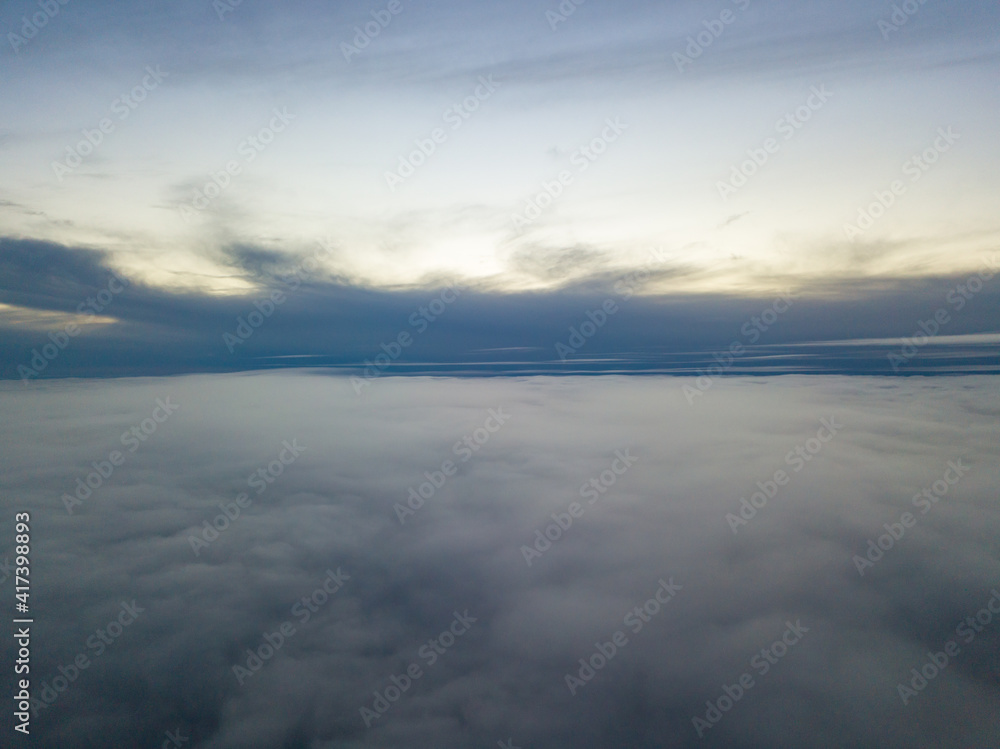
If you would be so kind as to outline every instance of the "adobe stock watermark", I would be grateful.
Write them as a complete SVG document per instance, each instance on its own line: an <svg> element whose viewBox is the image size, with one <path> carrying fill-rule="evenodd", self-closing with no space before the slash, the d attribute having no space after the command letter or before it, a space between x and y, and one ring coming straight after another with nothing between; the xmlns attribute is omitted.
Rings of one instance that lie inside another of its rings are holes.
<svg viewBox="0 0 1000 749"><path fill-rule="evenodd" d="M61 10L60 6L68 5L69 0L39 0L38 7L42 10L34 12L30 17L28 15L22 16L23 24L20 30L21 34L11 32L7 35L14 52L18 53L20 48L28 44L30 40L34 39L47 24L58 15Z"/></svg>
<svg viewBox="0 0 1000 749"><path fill-rule="evenodd" d="M73 515L75 506L80 506L94 494L114 474L115 470L126 462L128 455L118 450L112 450L105 460L92 462L93 471L76 480L76 488L73 494L63 493L62 500L68 514ZM151 415L121 434L121 445L128 448L128 454L135 453L144 442L157 431L160 425L166 422L173 413L180 409L180 405L171 403L169 395L162 399L156 398L156 405L152 410Z"/></svg>
<svg viewBox="0 0 1000 749"><path fill-rule="evenodd" d="M426 138L417 138L414 142L417 148L406 155L399 155L397 169L393 171L386 171L384 175L388 188L393 192L410 177L437 151L438 147L449 139L451 133L443 128L437 127L432 130ZM478 110L480 106L492 96L501 83L494 81L492 75L478 77L478 84L472 93L459 102L455 102L445 109L442 115L444 122L450 126L450 132L456 131Z"/></svg>
<svg viewBox="0 0 1000 749"><path fill-rule="evenodd" d="M51 167L59 182L63 182L65 177L83 164L86 158L94 153L104 142L107 136L116 131L116 123L109 117L103 117L94 128L81 131L83 138L74 145L65 147L66 155L63 161L51 161ZM119 121L124 121L169 75L161 70L161 66L157 65L155 70L148 65L145 69L147 74L142 77L141 81L128 92L113 100L109 107L110 113L117 115Z"/></svg>
<svg viewBox="0 0 1000 749"><path fill-rule="evenodd" d="M230 353L234 353L237 346L246 342L275 312L287 299L286 291L272 290L269 294L251 303L255 309L243 316L237 316L235 329L233 333L225 331L221 337ZM305 281L321 267L321 260L329 257L334 248L329 239L320 239L319 243L324 251L307 258L295 266L292 272L278 275L278 279L286 286L289 293L297 291Z"/></svg>
<svg viewBox="0 0 1000 749"><path fill-rule="evenodd" d="M594 653L587 657L578 659L580 666L576 676L567 673L564 678L571 695L575 696L578 690L595 678L596 674L612 661L616 655L629 644L628 635L622 630L617 630L604 642L595 643ZM668 581L659 579L659 586L648 600L641 606L634 607L623 617L623 624L631 630L634 635L639 633L666 605L670 603L682 587L670 577Z"/></svg>
<svg viewBox="0 0 1000 749"><path fill-rule="evenodd" d="M249 678L261 670L297 632L295 624L289 619L282 622L273 633L262 633L261 642L256 649L247 649L245 665L233 665L232 669L240 687ZM304 596L290 608L289 616L298 619L300 626L305 625L351 577L338 566L336 573L331 569L326 570L327 576L320 585L308 595Z"/></svg>
<svg viewBox="0 0 1000 749"><path fill-rule="evenodd" d="M534 560L543 556L564 534L573 524L574 520L580 519L586 511L587 507L575 501L569 504L565 513L550 515L554 522L541 529L535 530L535 541L531 546L523 545L519 548L529 568ZM615 451L615 457L608 468L581 486L579 492L581 497L589 498L588 505L593 506L639 459L629 453L629 448Z"/></svg>
<svg viewBox="0 0 1000 749"><path fill-rule="evenodd" d="M227 14L232 13L242 4L243 0L213 0L212 5L220 21L224 21Z"/></svg>
<svg viewBox="0 0 1000 749"><path fill-rule="evenodd" d="M375 356L373 361L369 359L364 359L363 377L351 376L351 383L356 395L360 395L363 390L371 385L370 381L381 376L388 367L402 355L404 349L413 344L416 337L404 329L390 342L380 344L381 352ZM408 324L415 329L418 336L429 328L430 324L440 318L447 310L449 306L457 300L459 293L454 287L448 286L435 298L430 301L426 306L422 305L408 317Z"/></svg>
<svg viewBox="0 0 1000 749"><path fill-rule="evenodd" d="M355 35L350 43L341 42L340 49L346 61L350 63L352 57L359 54L386 28L391 24L393 18L404 10L400 0L390 0L384 9L372 10L370 14L374 20L365 22L362 26L354 26Z"/></svg>
<svg viewBox="0 0 1000 749"><path fill-rule="evenodd" d="M381 691L377 690L373 692L374 699L370 707L366 705L358 709L367 729L409 690L415 681L421 678L424 673L419 663L415 661L408 665L403 675L393 675L389 677L390 684ZM468 608L462 613L454 611L452 623L436 637L429 640L418 649L418 656L425 661L427 667L433 666L471 627L478 619L469 615Z"/></svg>
<svg viewBox="0 0 1000 749"><path fill-rule="evenodd" d="M891 34L900 30L903 26L907 24L910 18L918 13L927 0L905 0L899 4L893 4L892 8L892 12L887 20L881 18L876 24L884 39L889 40Z"/></svg>
<svg viewBox="0 0 1000 749"><path fill-rule="evenodd" d="M898 372L900 368L916 357L922 347L926 345L951 322L951 316L945 307L939 307L927 321L919 320L917 324L918 330L909 338L904 340L898 351L888 353L887 358L894 372ZM954 307L955 312L961 311L971 299L983 289L986 282L991 281L1000 269L999 255L986 261L986 266L975 275L971 276L948 292L945 297L945 301Z"/></svg>
<svg viewBox="0 0 1000 749"><path fill-rule="evenodd" d="M747 149L748 159L737 165L732 165L730 176L726 181L717 181L716 187L721 197L726 200L748 183L749 179L768 163L771 157L780 151L782 142L774 137L769 137L757 148ZM823 84L819 88L812 86L806 101L792 112L788 112L776 122L775 128L778 135L782 135L785 142L790 141L811 118L814 112L818 112L833 94Z"/></svg>
<svg viewBox="0 0 1000 749"><path fill-rule="evenodd" d="M395 513L401 525L423 507L425 502L433 498L449 479L458 473L458 464L447 458L441 464L439 470L425 471L424 476L427 480L419 484L415 490L412 485L408 489L408 493L405 503L397 502L394 506ZM461 463L467 463L509 420L511 415L503 413L502 407L489 410L483 425L454 443L452 451Z"/></svg>
<svg viewBox="0 0 1000 749"><path fill-rule="evenodd" d="M237 146L237 153L244 158L242 163L236 159L228 161L222 170L210 173L210 181L206 182L201 188L195 189L193 198L179 207L180 216L186 223L196 219L199 213L208 209L232 183L233 178L241 173L244 167L253 162L275 139L277 134L283 132L296 115L289 113L286 106L280 109L274 108L269 123L255 133L248 136Z"/></svg>
<svg viewBox="0 0 1000 749"><path fill-rule="evenodd" d="M512 213L511 218L513 228L519 233L526 227L534 223L553 202L563 194L565 190L573 181L574 177L582 173L608 150L608 146L617 140L624 131L628 129L629 125L620 121L620 117L605 119L605 126L601 133L586 144L576 149L570 159L570 163L577 168L575 175L570 169L561 170L555 178L541 183L541 191L525 201L525 207L521 213Z"/></svg>
<svg viewBox="0 0 1000 749"><path fill-rule="evenodd" d="M160 746L160 749L178 749L190 741L190 737L182 735L182 728L177 728L172 731L167 730L164 734L166 738Z"/></svg>
<svg viewBox="0 0 1000 749"><path fill-rule="evenodd" d="M843 228L847 239L854 241L868 231L896 202L897 198L907 193L908 187L900 178L891 182L885 190L876 190L873 194L875 200L857 211L858 218L854 224L844 223ZM932 144L921 152L914 155L902 164L902 173L910 178L910 185L918 182L962 136L949 127L938 128L937 135Z"/></svg>
<svg viewBox="0 0 1000 749"><path fill-rule="evenodd" d="M910 672L912 676L907 684L897 683L897 690L904 707L921 692L950 664L951 660L962 652L957 642L953 639L946 642L940 652L927 651L927 661L918 669L913 667ZM1000 590L995 588L990 591L992 595L982 608L974 615L964 618L955 629L956 637L961 639L964 645L968 645L993 622L994 615L1000 614Z"/></svg>
<svg viewBox="0 0 1000 749"><path fill-rule="evenodd" d="M578 7L586 2L586 0L562 0L555 10L547 10L544 15L552 30L555 31L560 23L566 22L575 12Z"/></svg>
<svg viewBox="0 0 1000 749"><path fill-rule="evenodd" d="M576 326L568 327L569 336L566 342L560 341L555 344L555 352L564 364L569 356L580 351L591 338L607 323L608 319L619 311L619 304L614 297L608 297L594 310L588 310L585 314L586 318ZM650 275L651 262L627 274L614 283L613 289L621 296L621 302L627 301L633 297L637 288L647 281ZM658 247L652 251L654 262L662 262L664 259Z"/></svg>
<svg viewBox="0 0 1000 749"><path fill-rule="evenodd" d="M693 405L695 398L701 396L711 388L715 380L720 377L734 365L736 358L745 354L747 350L745 345L740 340L734 340L724 352L712 354L717 363L706 369L698 371L694 386L687 384L682 385L682 391L689 405ZM792 306L794 298L800 295L789 291L780 296L758 316L753 316L741 326L740 331L751 345L756 343L780 318Z"/></svg>
<svg viewBox="0 0 1000 749"><path fill-rule="evenodd" d="M78 324L71 322L65 324L61 330L49 331L47 335L50 341L39 349L32 349L32 356L27 365L18 365L18 373L27 387L31 377L38 377L59 354L68 347L71 338L78 336L82 331ZM94 297L89 297L77 306L77 313L93 317L105 311L116 295L122 293L130 282L113 270L105 289L101 289Z"/></svg>
<svg viewBox="0 0 1000 749"><path fill-rule="evenodd" d="M730 8L722 11L717 19L704 20L702 25L706 28L695 36L688 36L684 54L677 52L673 53L673 59L680 73L685 73L685 67L691 67L696 59L722 35L728 26L736 22L737 16ZM750 0L731 0L740 12L744 11L750 6Z"/></svg>
<svg viewBox="0 0 1000 749"><path fill-rule="evenodd" d="M586 311L586 319L576 326L572 326L568 329L569 335L567 342L558 341L555 345L555 350L560 359L564 363L568 360L568 356L576 353L605 325L610 317L615 315L620 309L618 305L614 299L609 298L604 300L598 309Z"/></svg>
<svg viewBox="0 0 1000 749"><path fill-rule="evenodd" d="M789 484L792 476L783 469L777 469L768 480L755 482L759 491L752 493L749 499L741 496L738 514L727 513L725 518L735 536L742 526L746 526L768 502L777 495L779 488ZM844 426L836 422L836 416L820 419L821 424L814 437L810 438L787 453L784 461L796 474L802 471L808 462L821 452L824 446L831 441Z"/></svg>
<svg viewBox="0 0 1000 749"><path fill-rule="evenodd" d="M247 492L240 492L234 501L227 504L219 503L218 506L222 512L210 521L205 519L200 535L189 535L188 540L195 556L199 556L202 549L206 548L217 539L241 516L242 510L247 509L254 501ZM247 477L247 485L255 490L258 497L266 491L284 471L286 467L292 465L306 448L298 444L296 437L290 443L286 440L282 442L282 447L275 459L260 467Z"/></svg>
<svg viewBox="0 0 1000 749"><path fill-rule="evenodd" d="M70 684L75 682L86 669L123 635L124 629L132 624L146 610L133 599L130 603L123 600L120 604L120 610L116 617L104 627L88 637L85 644L94 653L88 657L88 653L85 649L79 653L70 661L68 666L61 665L57 668L60 674L40 683L42 688L38 697L31 697L31 710L33 718L37 718L40 712L54 704L60 695L65 692Z"/></svg>
<svg viewBox="0 0 1000 749"><path fill-rule="evenodd" d="M919 518L908 512L903 512L897 522L883 524L886 533L874 539L869 539L865 556L855 554L852 559L859 574L862 578L867 570L871 568L906 535L907 531L915 526ZM912 497L911 501L914 506L920 508L920 514L924 515L943 498L947 496L952 486L957 485L971 468L962 463L962 459L949 461L941 479L934 481L931 485Z"/></svg>
<svg viewBox="0 0 1000 749"><path fill-rule="evenodd" d="M699 738L703 738L706 731L718 724L722 719L756 684L751 671L745 671L732 685L722 684L722 694L714 700L707 700L705 716L693 716L692 721ZM781 637L752 657L749 662L750 666L757 671L759 677L765 676L802 638L810 629L800 624L801 620L797 619L795 623L786 620L786 628Z"/></svg>

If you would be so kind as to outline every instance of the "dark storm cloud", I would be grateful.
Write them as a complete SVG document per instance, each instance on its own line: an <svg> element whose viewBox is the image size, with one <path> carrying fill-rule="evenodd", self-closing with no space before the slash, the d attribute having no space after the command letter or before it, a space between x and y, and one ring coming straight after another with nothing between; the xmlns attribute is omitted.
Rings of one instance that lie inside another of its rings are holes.
<svg viewBox="0 0 1000 749"><path fill-rule="evenodd" d="M827 282L813 286L776 317L774 297L735 297L716 294L639 297L643 283L689 272L669 262L613 273L602 269L602 255L578 250L554 251L534 262L549 277L569 262L584 269L559 291L513 294L458 288L458 299L447 305L436 302L441 288L398 291L370 290L324 274L320 265L308 266L308 258L322 252L293 256L243 245L230 249L227 262L242 276L258 285L258 291L244 296L211 297L193 292L172 293L133 281L100 312L115 323L87 327L40 372L41 377L132 375L208 371L228 371L302 365L304 356L315 366L364 367L403 332L414 335L414 343L379 372L632 371L694 371L712 362L711 355L737 342L751 347L735 368L773 366L783 371L891 372L886 355L893 345L878 348L851 346L808 351L790 347L808 343L910 337L942 307L952 313L940 333L948 336L997 332L996 314L1000 288L990 280L957 311L945 299L964 278ZM73 313L107 286L112 273L107 254L27 240L0 239L0 302L40 312ZM34 329L20 324L0 328L3 379L21 378L34 355L62 325L42 323ZM965 366L997 367L995 347L977 344L955 348L927 346L905 371L962 371ZM571 333L595 318L606 303L616 308L583 344ZM524 349L517 357L489 355L490 349ZM261 323L255 328L244 322L256 312ZM277 306L268 301L275 292L284 295Z"/></svg>
<svg viewBox="0 0 1000 749"><path fill-rule="evenodd" d="M509 737L520 747L854 746L904 749L995 745L1000 624L995 618L905 707L897 688L986 604L1000 580L997 552L997 390L989 379L788 378L721 381L693 407L674 378L395 379L379 382L358 399L346 379L289 373L95 381L0 386L4 458L18 469L3 476L4 517L30 509L34 528L35 679L50 684L79 652L92 662L33 722L34 747L160 746L166 731L181 728L196 748L490 746ZM70 516L61 498L155 409L158 398L180 406ZM852 559L909 509L920 518L862 577ZM755 685L699 740L692 721L747 671ZM734 535L727 518L779 468L792 477ZM573 697L565 680L618 630L629 640ZM447 459L459 467L403 525L394 510ZM586 509L529 567L522 551L575 500ZM368 729L361 714L413 662L423 673ZM925 516L910 500L943 476L950 460L969 468ZM276 653L241 684L235 672L285 621L295 626ZM252 502L196 555L191 540L242 493ZM432 664L420 649L466 612L477 620ZM134 601L143 610L100 655L87 641ZM637 631L624 617L656 595L661 579L681 589ZM764 673L751 660L781 638L789 624L809 630ZM491 408L508 417L465 462L454 444L485 424ZM330 571L350 577L303 622L294 605L322 586ZM825 418L836 430L797 472L788 457L819 434ZM282 469L268 468L288 442L304 450ZM609 479L600 477L615 464L617 450L633 456L632 464ZM263 467L274 479L259 495L247 480ZM593 505L580 490L594 479L609 487Z"/></svg>
<svg viewBox="0 0 1000 749"><path fill-rule="evenodd" d="M84 249L72 249L42 241L0 239L0 286L3 290L6 303L56 311L72 311L76 305L72 302L106 283L109 271L105 266L106 256L103 252Z"/></svg>

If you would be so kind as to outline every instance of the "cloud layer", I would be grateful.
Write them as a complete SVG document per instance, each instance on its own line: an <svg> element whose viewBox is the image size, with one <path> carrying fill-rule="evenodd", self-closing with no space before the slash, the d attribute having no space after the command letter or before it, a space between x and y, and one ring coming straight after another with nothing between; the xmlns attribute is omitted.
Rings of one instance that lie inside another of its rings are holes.
<svg viewBox="0 0 1000 749"><path fill-rule="evenodd" d="M558 291L512 294L459 285L446 292L447 280L418 289L380 290L361 287L335 275L323 264L330 253L290 255L248 246L233 247L225 257L234 277L254 290L236 295L168 291L133 280L121 289L108 253L27 240L0 239L0 302L10 306L0 312L0 378L32 381L51 377L144 375L309 366L346 368L371 378L397 373L495 373L650 372L703 373L721 365L717 355L743 346L723 372L950 373L1000 371L995 338L951 338L998 332L995 310L1000 306L996 256L983 256L979 272L963 276L869 281L830 281L769 296L722 294L647 294L650 282L677 270L669 262L610 271L592 267ZM63 335L69 323L81 326L73 336ZM403 333L411 342L394 349Z"/></svg>
<svg viewBox="0 0 1000 749"><path fill-rule="evenodd" d="M36 747L154 746L179 727L196 748L289 747L495 746L499 740L523 747L785 746L960 747L997 743L999 622L991 622L965 642L955 629L986 606L1000 581L996 389L990 378L767 378L719 380L689 406L679 378L384 379L356 396L347 378L291 371L284 373L2 385L0 396L3 431L5 528L16 510L32 512L34 540L35 685L52 680L82 652L91 663L32 723ZM904 705L898 689L950 640L962 651ZM373 709L413 663L421 673L368 728L361 708ZM857 562L907 511L916 518L869 567ZM615 655L581 686L581 663L617 641ZM715 724L707 701L724 706L744 673L754 682ZM280 648L257 669L247 652L280 640ZM143 611L124 628L108 627L133 600ZM106 479L90 478L116 450L124 457ZM101 485L77 503L62 496L83 496L76 479ZM98 630L118 632L99 652ZM692 718L710 720L700 740ZM918 497L938 498L923 513Z"/></svg>

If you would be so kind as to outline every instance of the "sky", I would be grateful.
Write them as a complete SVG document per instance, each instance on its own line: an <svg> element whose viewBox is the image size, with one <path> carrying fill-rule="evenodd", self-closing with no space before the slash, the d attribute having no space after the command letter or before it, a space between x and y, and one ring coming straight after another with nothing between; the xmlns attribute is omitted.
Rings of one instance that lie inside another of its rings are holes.
<svg viewBox="0 0 1000 749"><path fill-rule="evenodd" d="M936 298L996 261L998 18L995 3L915 3L905 12L883 3L675 2L461 4L448 2L236 4L201 1L164 4L55 3L47 13L31 2L7 2L0 9L0 79L8 105L0 111L0 260L8 277L0 291L0 339L8 378L53 328L79 322L86 329L76 345L98 374L110 374L130 359L121 341L152 317L166 346L187 336L187 320L211 309L216 340L236 321L229 308L270 293L278 275L315 256L304 278L317 316L346 297L364 296L353 324L360 342L333 342L340 363L362 364L388 309L451 284L501 307L514 301L535 321L552 307L570 306L580 318L632 273L644 274L634 293L658 309L657 329L676 328L665 307L704 319L702 309L768 305L778 293L797 291L811 304L893 306L916 288ZM244 346L246 361L218 341L208 355L188 341L186 352L141 351L156 363L133 373L253 368L262 356L330 357L327 347L299 343L306 324L283 322L280 351ZM534 338L470 302L461 317L478 322L474 345L453 335L419 361L468 361L472 350L538 346ZM926 300L913 314L877 314L881 330L865 332L845 313L837 325L801 329L795 343L909 336L935 302ZM81 318L72 312L105 282L81 272L88 267L128 278L130 287L104 315ZM1000 333L984 315L990 288L949 334ZM729 345L752 312L724 318L725 332L700 331L696 350ZM625 333L609 334L609 351L634 357ZM26 263L45 273L46 293L36 293ZM553 360L557 336L545 331L541 359ZM679 354L670 336L645 343ZM57 361L40 378L65 373Z"/></svg>
<svg viewBox="0 0 1000 749"><path fill-rule="evenodd" d="M2 693L16 696L13 663L29 658L29 718L2 711L0 745L85 749L357 749L780 748L949 749L1000 745L1000 517L997 512L1000 348L1000 140L1000 5L986 0L615 0L356 0L352 2L229 0L3 0L0 18L0 608L10 615L28 537L30 643L3 624Z"/></svg>
<svg viewBox="0 0 1000 749"><path fill-rule="evenodd" d="M996 745L1000 632L997 495L1000 400L994 377L921 378L801 377L723 378L691 406L677 377L390 378L357 399L347 378L318 373L274 372L216 375L0 384L0 437L10 469L0 476L6 531L14 509L33 515L33 687L35 700L53 700L33 715L31 744L36 747L160 747L177 730L197 749L343 749L412 746L541 749L631 747L866 747L922 749ZM950 641L959 649L926 684L910 682ZM620 634L616 653L591 675L580 666ZM389 704L376 701L415 664L420 675ZM106 478L87 479L116 450L125 456ZM71 684L56 680L81 654L86 665ZM745 674L752 680L734 706L724 701ZM0 561L13 556L12 529L0 544ZM4 637L5 680L13 645ZM4 710L0 730L10 732L11 711ZM15 582L0 582L5 602Z"/></svg>

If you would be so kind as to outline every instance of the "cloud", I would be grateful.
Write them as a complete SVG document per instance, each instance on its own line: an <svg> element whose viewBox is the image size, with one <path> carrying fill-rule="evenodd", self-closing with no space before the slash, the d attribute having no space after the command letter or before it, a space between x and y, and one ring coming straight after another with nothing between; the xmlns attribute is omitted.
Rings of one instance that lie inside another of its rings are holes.
<svg viewBox="0 0 1000 749"><path fill-rule="evenodd" d="M956 747L996 743L998 621L985 628L905 707L896 689L985 604L998 583L995 432L1000 403L990 379L760 378L720 381L694 407L686 404L678 378L393 379L379 382L358 399L346 379L297 372L41 384L36 390L2 384L4 455L18 469L2 478L9 507L32 512L36 622L32 674L38 689L82 651L93 662L32 725L35 746L88 746L158 745L164 732L180 727L196 747L491 746L511 735L515 746L781 746ZM70 516L60 498L114 449L127 452L124 463ZM920 521L861 577L852 559L908 510ZM692 722L746 671L755 684L699 741ZM402 526L393 508L449 459L459 468ZM619 630L628 642L573 697L565 679ZM521 551L576 500L587 508L529 568ZM735 535L726 519L780 468L791 477ZM414 662L423 672L369 729L359 713ZM958 459L971 469L925 516L911 501ZM100 656L86 641L133 599L145 610ZM130 454L119 439L167 398L181 407ZM251 501L198 556L189 541L243 493ZM234 672L286 621L296 629L241 686ZM455 447L499 407L510 419L465 462ZM751 660L781 638L789 621L809 631L765 673ZM432 663L420 650L467 610L477 620ZM624 618L655 595L662 580L682 587L638 632ZM637 458L591 506L580 490L608 470L621 449ZM294 607L340 569L350 577L303 622ZM830 417L843 427L796 471L786 454L810 442ZM281 469L272 464L293 439L305 451ZM273 479L259 495L247 480L262 469Z"/></svg>
<svg viewBox="0 0 1000 749"><path fill-rule="evenodd" d="M643 284L688 272L681 267L644 264L630 273L602 271L597 257L572 286L554 292L505 294L459 288L459 300L431 315L427 310L441 288L382 291L355 286L316 263L314 272L302 271L308 256L281 255L270 250L243 245L230 248L227 261L258 288L245 296L211 296L194 292L177 293L133 282L100 313L116 322L86 330L40 373L43 377L136 375L256 369L266 357L274 366L299 365L295 357L312 356L316 366L365 367L404 331L416 336L413 345L385 371L474 372L672 371L689 373L716 363L711 355L739 343L748 347L733 372L764 366L782 371L891 372L887 356L902 344L886 344L880 349L849 346L804 354L798 344L912 337L939 308L951 312L941 336L997 332L994 310L1000 293L988 280L958 311L948 294L967 278L830 281L792 298L788 311L775 316L775 297L741 297L716 294L642 296ZM108 253L27 240L0 239L0 303L19 307L18 320L31 310L73 312L107 285L112 272ZM998 366L991 346L971 341L951 349L937 348L938 356L917 358L907 371L951 372ZM50 341L42 332L0 325L0 345L7 353L0 368L0 378L19 379L33 352ZM517 347L527 352L516 365L504 365L483 356L483 350ZM583 329L587 339L563 362L557 344L568 342ZM607 301L618 310L590 331L586 326ZM557 253L552 256L557 266L569 258Z"/></svg>

